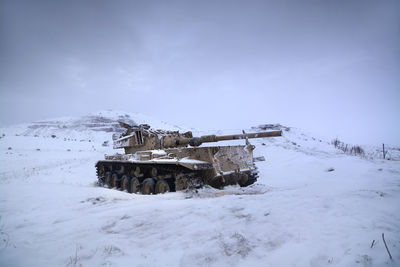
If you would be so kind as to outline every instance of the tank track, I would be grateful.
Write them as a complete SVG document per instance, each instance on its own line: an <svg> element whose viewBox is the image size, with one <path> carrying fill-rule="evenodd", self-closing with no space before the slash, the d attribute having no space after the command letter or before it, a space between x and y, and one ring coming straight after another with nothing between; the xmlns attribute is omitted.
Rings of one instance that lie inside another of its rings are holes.
<svg viewBox="0 0 400 267"><path fill-rule="evenodd" d="M154 194L184 190L201 188L204 184L208 184L213 187L220 189L227 185L231 185L238 184L243 187L251 185L257 180L258 172L256 171L244 173L234 173L222 176L218 176L210 181L204 181L199 173L185 168L181 166L162 164L138 164L129 162L113 161L99 161L95 166L98 179L98 185L113 188L131 193Z"/></svg>
<svg viewBox="0 0 400 267"><path fill-rule="evenodd" d="M121 190L125 190L130 193L154 194L177 191L182 190L199 188L203 186L203 182L196 174L196 173L182 167L174 165L146 164L122 163L117 161L111 162L100 161L95 165L98 179L98 185Z"/></svg>
<svg viewBox="0 0 400 267"><path fill-rule="evenodd" d="M254 170L250 172L250 171L242 173L232 173L228 175L221 175L216 177L211 181L209 181L209 184L213 187L221 189L225 186L230 185L234 185L238 184L242 187L246 187L256 182L258 178L258 173L257 169L254 169Z"/></svg>

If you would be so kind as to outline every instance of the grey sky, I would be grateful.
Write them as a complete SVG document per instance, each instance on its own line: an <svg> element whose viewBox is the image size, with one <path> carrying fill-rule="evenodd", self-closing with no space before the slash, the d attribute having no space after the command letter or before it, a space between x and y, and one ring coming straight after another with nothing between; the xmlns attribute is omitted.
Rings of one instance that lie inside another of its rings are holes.
<svg viewBox="0 0 400 267"><path fill-rule="evenodd" d="M143 113L174 123L204 129L235 128L274 122L295 126L326 136L336 136L353 143L386 143L400 144L400 1L164 1L0 1L0 124L11 124L68 115L80 115L102 109L114 109Z"/></svg>

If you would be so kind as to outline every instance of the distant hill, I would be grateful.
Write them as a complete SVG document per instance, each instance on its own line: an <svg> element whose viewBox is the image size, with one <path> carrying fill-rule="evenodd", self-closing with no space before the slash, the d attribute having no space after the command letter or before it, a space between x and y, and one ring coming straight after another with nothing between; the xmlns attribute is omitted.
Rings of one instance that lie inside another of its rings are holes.
<svg viewBox="0 0 400 267"><path fill-rule="evenodd" d="M138 125L143 123L150 124L152 128L159 128L173 130L180 130L181 128L139 113L130 113L121 111L103 110L79 117L66 117L44 120L0 128L0 134L4 134L28 136L42 136L47 137L51 136L77 138L100 139L110 139L113 133L120 133L124 131L124 128L120 126L118 122L121 121L130 125Z"/></svg>

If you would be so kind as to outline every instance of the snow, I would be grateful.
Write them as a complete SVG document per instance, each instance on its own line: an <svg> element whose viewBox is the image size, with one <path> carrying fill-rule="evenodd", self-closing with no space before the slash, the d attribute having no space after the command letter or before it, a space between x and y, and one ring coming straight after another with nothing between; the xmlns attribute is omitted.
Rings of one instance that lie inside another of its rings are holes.
<svg viewBox="0 0 400 267"><path fill-rule="evenodd" d="M179 163L194 164L198 164L209 163L204 161L193 159L191 159L187 157L181 159L180 158Z"/></svg>
<svg viewBox="0 0 400 267"><path fill-rule="evenodd" d="M66 129L45 128L30 129L28 124L0 129L0 134L5 133L0 142L0 266L130 266L398 266L400 261L400 152L394 148L390 151L392 160L383 160L377 156L371 159L347 155L333 147L329 142L294 128L283 132L283 137L248 140L255 146L255 156L264 156L266 161L257 163L260 173L258 183L246 188L231 186L221 190L206 187L197 192L177 192L151 196L127 193L94 186L96 179L94 164L105 155L122 151L102 146L103 140L111 140L112 133L72 127L74 118L55 119L67 125ZM390 260L381 237L383 232L393 259ZM108 111L108 118L117 118L124 113ZM223 144L245 144L241 141L223 142ZM149 124L164 124L153 119ZM378 148L368 148L373 152ZM217 134L230 134L222 131Z"/></svg>
<svg viewBox="0 0 400 267"><path fill-rule="evenodd" d="M152 154L152 155L156 155L161 157L162 156L167 156L167 152L166 154L165 150L161 150L157 149L158 150L150 150Z"/></svg>

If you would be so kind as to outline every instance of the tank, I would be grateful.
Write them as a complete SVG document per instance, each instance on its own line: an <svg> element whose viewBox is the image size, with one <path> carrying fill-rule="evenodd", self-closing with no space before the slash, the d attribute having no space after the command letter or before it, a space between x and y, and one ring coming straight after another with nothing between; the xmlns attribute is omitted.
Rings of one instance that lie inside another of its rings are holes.
<svg viewBox="0 0 400 267"><path fill-rule="evenodd" d="M126 129L121 135L113 135L113 149L124 148L124 154L105 155L105 159L95 163L99 185L126 191L130 193L155 194L197 188L207 185L220 189L227 185L233 185L237 184L243 187L251 185L257 180L258 174L253 155L254 146L249 143L250 138L265 138L281 136L282 131L275 131L251 133L242 132L241 134L219 136L215 135L209 135L194 137L190 131L182 133L178 131L152 130L148 124L133 126L120 122L120 125ZM245 143L244 145L218 146L206 146L201 144L243 139Z"/></svg>

